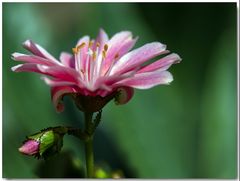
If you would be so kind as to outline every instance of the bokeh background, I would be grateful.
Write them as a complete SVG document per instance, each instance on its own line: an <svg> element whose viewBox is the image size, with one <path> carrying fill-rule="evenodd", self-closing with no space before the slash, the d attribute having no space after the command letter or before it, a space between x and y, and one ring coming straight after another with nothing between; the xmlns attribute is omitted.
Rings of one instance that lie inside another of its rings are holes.
<svg viewBox="0 0 240 181"><path fill-rule="evenodd" d="M237 12L236 3L92 3L3 3L3 128L3 177L10 178L65 177L81 177L84 164L84 152L82 144L76 138L69 136L64 139L64 146L61 155L54 157L46 162L22 155L17 150L26 136L49 126L67 125L82 126L82 114L75 107L73 103L68 97L64 97L65 111L60 114L56 113L50 99L49 87L41 80L39 75L31 73L14 73L9 69L16 64L10 57L12 52L27 52L21 47L21 43L27 39L31 39L43 46L57 58L62 50L71 51L78 38L86 34L95 37L100 27L104 28L110 36L121 30L131 30L135 36L140 36L136 48L148 42L157 41L167 44L168 49L179 54L184 59L181 63L174 66L170 69L174 76L174 80L170 86L158 86L147 91L136 90L134 98L127 105L117 106L112 102L104 108L102 121L97 131L94 144L97 165L101 168L124 173L124 177L154 178L236 178L237 172L237 33L236 18Z"/></svg>

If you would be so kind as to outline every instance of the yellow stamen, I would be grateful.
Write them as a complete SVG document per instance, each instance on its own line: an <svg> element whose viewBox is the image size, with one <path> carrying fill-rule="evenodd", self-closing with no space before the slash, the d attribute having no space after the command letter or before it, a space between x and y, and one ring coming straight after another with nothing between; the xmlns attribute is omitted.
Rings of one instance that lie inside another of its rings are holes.
<svg viewBox="0 0 240 181"><path fill-rule="evenodd" d="M106 43L104 46L104 50L106 53L108 49L108 45Z"/></svg>
<svg viewBox="0 0 240 181"><path fill-rule="evenodd" d="M76 54L80 51L79 50L85 46L85 43L84 42L82 43L76 47L74 48L72 48L73 53Z"/></svg>
<svg viewBox="0 0 240 181"><path fill-rule="evenodd" d="M78 52L77 48L72 48L73 53L76 54Z"/></svg>
<svg viewBox="0 0 240 181"><path fill-rule="evenodd" d="M92 57L93 55L93 60L97 59L96 58L96 52L94 50Z"/></svg>
<svg viewBox="0 0 240 181"><path fill-rule="evenodd" d="M102 54L102 55L105 60L106 56L106 51L104 50L103 49Z"/></svg>
<svg viewBox="0 0 240 181"><path fill-rule="evenodd" d="M86 43L84 42L82 43L81 44L77 46L77 49L78 51L86 45Z"/></svg>
<svg viewBox="0 0 240 181"><path fill-rule="evenodd" d="M91 47L93 45L93 41L91 41L93 40L89 41L89 45L87 46Z"/></svg>
<svg viewBox="0 0 240 181"><path fill-rule="evenodd" d="M98 41L96 44L97 47L100 47L100 43Z"/></svg>

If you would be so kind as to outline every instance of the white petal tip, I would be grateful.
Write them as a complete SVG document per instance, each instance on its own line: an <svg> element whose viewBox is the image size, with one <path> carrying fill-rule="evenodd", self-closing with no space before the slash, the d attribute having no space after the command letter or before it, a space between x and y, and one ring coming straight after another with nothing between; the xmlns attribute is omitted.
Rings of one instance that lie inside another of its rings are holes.
<svg viewBox="0 0 240 181"><path fill-rule="evenodd" d="M17 72L17 69L21 67L23 64L18 64L20 65L17 65L13 67L11 67L11 70L15 72L16 70Z"/></svg>
<svg viewBox="0 0 240 181"><path fill-rule="evenodd" d="M39 78L44 81L46 84L50 84L51 80L50 82L50 79L46 78L48 77L42 76Z"/></svg>
<svg viewBox="0 0 240 181"><path fill-rule="evenodd" d="M46 72L49 67L44 65L39 65L38 63L37 67L40 71L45 72Z"/></svg>
<svg viewBox="0 0 240 181"><path fill-rule="evenodd" d="M100 27L99 32L105 33L105 31L102 27L101 29Z"/></svg>
<svg viewBox="0 0 240 181"><path fill-rule="evenodd" d="M183 60L182 59L178 54L174 53L171 55L175 56L176 62L174 63L179 63Z"/></svg>
<svg viewBox="0 0 240 181"><path fill-rule="evenodd" d="M168 46L159 42L154 42L152 43L156 45L155 46L162 50L166 50L167 47Z"/></svg>
<svg viewBox="0 0 240 181"><path fill-rule="evenodd" d="M170 85L170 83L174 80L172 75L168 75L170 76L167 76L165 80L166 84L166 85Z"/></svg>
<svg viewBox="0 0 240 181"><path fill-rule="evenodd" d="M11 57L14 61L17 57L25 55L17 52L15 52L11 54Z"/></svg>
<svg viewBox="0 0 240 181"><path fill-rule="evenodd" d="M135 43L137 40L138 42L139 36L136 36L134 39Z"/></svg>
<svg viewBox="0 0 240 181"><path fill-rule="evenodd" d="M31 43L31 40L27 40L21 44L25 47L30 47Z"/></svg>

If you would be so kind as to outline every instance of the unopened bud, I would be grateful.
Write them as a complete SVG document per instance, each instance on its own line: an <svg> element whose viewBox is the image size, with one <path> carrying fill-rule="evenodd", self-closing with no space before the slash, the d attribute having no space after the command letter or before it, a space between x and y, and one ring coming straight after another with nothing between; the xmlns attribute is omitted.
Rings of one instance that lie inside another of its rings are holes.
<svg viewBox="0 0 240 181"><path fill-rule="evenodd" d="M27 155L33 155L37 154L39 149L39 145L40 145L38 141L32 140L28 140L25 142L24 143L19 149L19 153L20 152Z"/></svg>
<svg viewBox="0 0 240 181"><path fill-rule="evenodd" d="M66 132L63 127L56 127L54 128L50 128L43 130L40 132L27 137L27 139L24 143L19 149L20 152L24 154L34 156L38 158L46 158L60 152L61 149L63 144L63 137Z"/></svg>

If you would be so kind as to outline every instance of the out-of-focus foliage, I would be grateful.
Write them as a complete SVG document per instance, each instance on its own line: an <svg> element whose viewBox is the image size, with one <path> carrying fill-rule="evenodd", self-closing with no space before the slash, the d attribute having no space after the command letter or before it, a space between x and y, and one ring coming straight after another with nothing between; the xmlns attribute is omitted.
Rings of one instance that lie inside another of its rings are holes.
<svg viewBox="0 0 240 181"><path fill-rule="evenodd" d="M84 151L81 144L76 138L70 137L64 138L63 157L56 156L45 163L19 154L17 150L26 136L46 127L61 125L82 126L82 115L75 107L69 98L65 98L66 111L60 114L56 113L50 101L49 87L40 80L40 76L32 73L14 73L9 69L15 64L10 58L12 52L24 52L21 43L27 39L31 39L40 44L50 52L57 57L64 50L70 52L79 37L88 34L92 37L96 36L98 30L101 26L111 35L122 30L129 30L140 39L135 48L152 41L159 41L168 45L168 49L177 53L183 58L182 62L170 69L175 79L170 86L159 86L146 91L136 91L133 99L125 106L116 106L112 102L105 107L101 124L97 131L94 144L97 165L111 168L111 170L119 170L127 177L152 178L235 178L237 165L237 74L236 41L236 4L230 3L199 4L151 3L121 3L91 3L53 4L3 3L3 176L7 178L65 177L81 177L84 160ZM48 167L52 169L49 174Z"/></svg>

